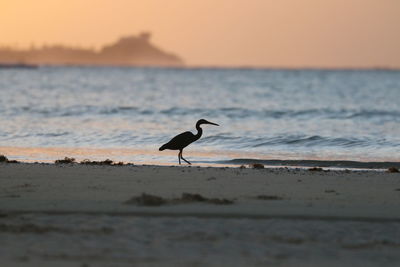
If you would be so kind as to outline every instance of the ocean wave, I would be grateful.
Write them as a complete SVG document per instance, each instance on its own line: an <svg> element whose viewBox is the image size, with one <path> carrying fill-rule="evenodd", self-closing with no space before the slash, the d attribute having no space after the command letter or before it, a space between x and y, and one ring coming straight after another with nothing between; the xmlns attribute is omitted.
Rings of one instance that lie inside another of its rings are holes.
<svg viewBox="0 0 400 267"><path fill-rule="evenodd" d="M280 145L303 146L333 146L346 147L363 146L367 146L371 144L371 140L366 139L362 140L363 139L349 138L339 138L325 137L317 135L312 136L281 136L269 138L268 140L260 143L253 144L252 147L258 147Z"/></svg>
<svg viewBox="0 0 400 267"><path fill-rule="evenodd" d="M298 119L303 118L308 119L317 118L340 119L366 118L365 119L380 117L390 117L396 119L400 117L400 111L372 110L358 110L344 109L338 110L322 108L318 108L295 110L272 110L266 109L258 110L239 108L222 108L214 111L212 113L224 115L230 118L245 118L249 117L266 118L282 119L287 118L296 118Z"/></svg>
<svg viewBox="0 0 400 267"><path fill-rule="evenodd" d="M200 143L219 144L227 144L234 145L241 148L255 148L279 146L296 147L340 147L345 148L379 146L395 146L400 147L400 143L396 143L384 139L362 138L330 137L315 135L311 136L301 135L284 135L268 137L245 137L222 135L213 135L205 137L199 141Z"/></svg>
<svg viewBox="0 0 400 267"><path fill-rule="evenodd" d="M9 116L28 115L37 115L45 117L78 117L83 115L90 116L125 115L135 115L154 116L158 115L167 116L188 116L197 118L204 117L224 117L230 119L256 119L260 120L271 119L304 119L308 120L317 119L339 119L343 120L366 119L389 119L396 121L400 121L400 111L392 110L357 110L345 109L337 110L325 108L316 108L296 110L287 109L285 110L263 109L254 109L234 107L212 108L200 108L174 107L163 109L157 109L143 108L135 106L107 106L85 105L73 105L61 107L57 106L53 107L29 106L25 106L13 107L7 110L2 109L2 113Z"/></svg>
<svg viewBox="0 0 400 267"><path fill-rule="evenodd" d="M44 137L58 137L65 136L70 134L70 132L57 132L55 133L40 133L34 134L35 136Z"/></svg>

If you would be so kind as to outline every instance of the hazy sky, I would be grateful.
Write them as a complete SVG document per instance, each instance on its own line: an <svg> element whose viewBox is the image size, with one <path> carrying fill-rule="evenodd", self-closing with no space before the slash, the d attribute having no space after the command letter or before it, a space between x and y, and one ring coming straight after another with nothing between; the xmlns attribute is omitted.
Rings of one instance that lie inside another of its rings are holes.
<svg viewBox="0 0 400 267"><path fill-rule="evenodd" d="M178 53L189 65L230 65L283 66L294 67L299 66L352 67L385 66L400 67L400 0L140 0L0 0L0 44L28 46L33 42L37 45L59 43L74 45L98 47L123 35L136 34L142 31L151 31L153 35L153 42L166 50Z"/></svg>

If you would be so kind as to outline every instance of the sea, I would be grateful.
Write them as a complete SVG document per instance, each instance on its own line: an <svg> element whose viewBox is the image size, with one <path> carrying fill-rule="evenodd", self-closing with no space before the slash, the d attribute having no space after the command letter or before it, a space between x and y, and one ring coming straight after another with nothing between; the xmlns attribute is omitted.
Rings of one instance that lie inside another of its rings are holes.
<svg viewBox="0 0 400 267"><path fill-rule="evenodd" d="M113 67L43 67L34 69L8 68L0 69L0 153L14 160L30 162L49 162L66 157L72 157L78 160L101 160L110 159L117 162L140 164L178 165L177 151L158 151L159 147L181 132L188 131L196 132L195 125L198 119L206 119L221 126L203 125L203 137L186 148L183 156L197 166L241 165L257 162L270 166L320 166L344 168L384 168L398 164L400 159L400 70L372 70L266 69L238 68L149 68Z"/></svg>

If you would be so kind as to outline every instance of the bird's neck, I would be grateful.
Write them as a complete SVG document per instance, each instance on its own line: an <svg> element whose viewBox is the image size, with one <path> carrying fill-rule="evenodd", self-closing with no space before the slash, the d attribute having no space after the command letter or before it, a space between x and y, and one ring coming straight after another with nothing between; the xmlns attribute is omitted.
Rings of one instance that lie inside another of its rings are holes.
<svg viewBox="0 0 400 267"><path fill-rule="evenodd" d="M197 133L195 136L197 141L197 139L198 139L202 136L202 132L203 132L201 127L199 126L201 125L196 125Z"/></svg>

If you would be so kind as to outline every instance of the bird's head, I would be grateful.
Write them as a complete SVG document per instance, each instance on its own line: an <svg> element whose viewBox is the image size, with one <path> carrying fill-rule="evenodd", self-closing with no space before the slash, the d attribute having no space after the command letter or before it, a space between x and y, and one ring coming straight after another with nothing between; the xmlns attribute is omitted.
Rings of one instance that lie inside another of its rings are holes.
<svg viewBox="0 0 400 267"><path fill-rule="evenodd" d="M196 126L200 126L202 124L209 124L217 126L219 126L218 124L210 122L204 119L200 119L196 124Z"/></svg>

